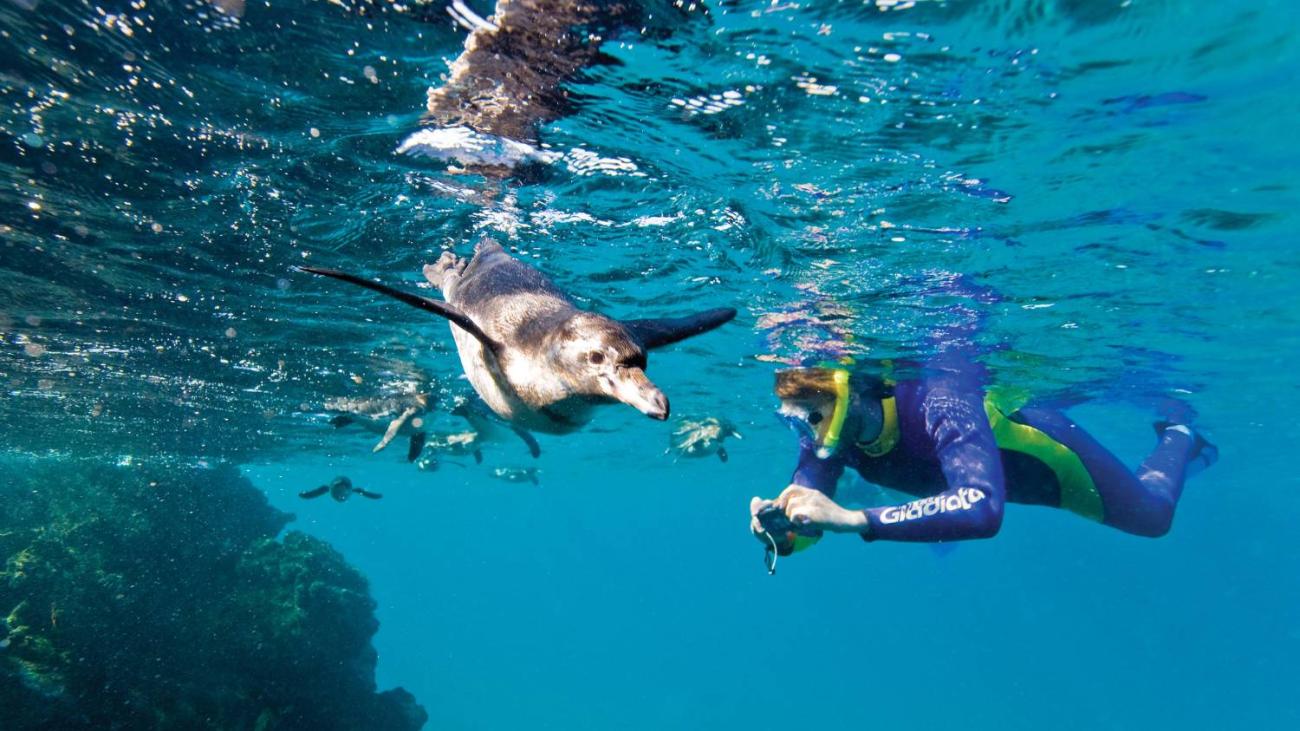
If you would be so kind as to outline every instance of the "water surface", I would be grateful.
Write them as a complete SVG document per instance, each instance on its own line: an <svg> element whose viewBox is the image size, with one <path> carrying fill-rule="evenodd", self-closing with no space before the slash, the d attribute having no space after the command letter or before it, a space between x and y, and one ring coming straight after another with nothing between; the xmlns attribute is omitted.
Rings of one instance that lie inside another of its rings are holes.
<svg viewBox="0 0 1300 731"><path fill-rule="evenodd" d="M201 3L8 2L0 3L0 417L7 452L51 460L236 462L306 529L330 540L370 577L380 605L380 685L410 688L431 713L430 727L725 728L767 723L925 728L1232 728L1294 724L1300 603L1291 513L1300 507L1287 455L1300 432L1288 414L1300 405L1292 364L1300 350L1297 227L1298 7L1292 2L839 2L714 4L661 35L613 37L601 49L615 59L572 83L576 112L543 127L540 137L567 160L539 182L502 187L393 153L465 35L435 4L250 2L237 20ZM1221 446L1222 462L1190 485L1171 536L1154 542L1122 535L1055 511L1013 506L1000 536L938 559L922 547L829 541L767 578L745 527L748 497L776 494L793 465L792 438L772 416L771 373L778 364L841 349L865 361L924 358L953 314L942 287L960 275L999 294L980 305L979 352L999 381L1080 405L1074 414L1130 463L1143 457L1157 410L1178 399ZM293 272L295 263L343 268L414 288L423 262L494 236L593 307L624 318L726 304L741 310L734 325L654 356L651 371L680 414L723 415L742 428L728 463L665 457L669 429L625 409L607 409L585 434L542 440L541 487L492 480L488 467L532 465L519 444L502 442L486 462L418 472L393 449L372 457L368 437L336 434L319 412L325 397L377 393L416 380L447 396L464 390L444 324L370 294ZM339 473L386 493L378 504L302 502L294 495Z"/></svg>

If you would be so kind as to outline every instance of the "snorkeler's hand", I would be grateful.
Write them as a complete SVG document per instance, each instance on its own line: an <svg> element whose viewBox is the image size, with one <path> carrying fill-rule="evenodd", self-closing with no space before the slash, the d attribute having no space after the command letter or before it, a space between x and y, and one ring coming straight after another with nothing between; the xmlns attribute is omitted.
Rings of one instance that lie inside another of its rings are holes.
<svg viewBox="0 0 1300 731"><path fill-rule="evenodd" d="M765 545L768 545L768 540L764 535L764 531L758 518L758 513L772 501L760 498L756 496L751 498L750 508L751 516L751 531L758 540Z"/></svg>
<svg viewBox="0 0 1300 731"><path fill-rule="evenodd" d="M794 525L827 531L845 533L860 532L867 528L867 519L865 513L843 508L819 491L791 484L781 494L775 502L786 514Z"/></svg>

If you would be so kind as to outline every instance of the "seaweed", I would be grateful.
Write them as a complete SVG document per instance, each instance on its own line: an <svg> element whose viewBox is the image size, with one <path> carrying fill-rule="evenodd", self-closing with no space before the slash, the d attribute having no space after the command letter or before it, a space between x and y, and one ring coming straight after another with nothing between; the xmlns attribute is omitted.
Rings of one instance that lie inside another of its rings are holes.
<svg viewBox="0 0 1300 731"><path fill-rule="evenodd" d="M420 729L428 716L405 689L376 692L374 673L377 657L370 640L378 628L367 580L325 542L295 531L276 538L294 516L277 510L233 467L171 469L40 462L0 465L0 723L6 729L394 729Z"/></svg>

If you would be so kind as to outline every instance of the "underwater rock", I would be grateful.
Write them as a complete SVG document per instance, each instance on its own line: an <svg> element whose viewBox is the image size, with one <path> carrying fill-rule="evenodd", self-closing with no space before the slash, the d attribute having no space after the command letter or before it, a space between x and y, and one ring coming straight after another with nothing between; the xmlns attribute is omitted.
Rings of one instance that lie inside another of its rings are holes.
<svg viewBox="0 0 1300 731"><path fill-rule="evenodd" d="M428 716L405 689L376 692L374 677L377 655L370 642L378 626L366 579L325 542L295 531L275 540L292 515L278 511L235 468L175 469L32 462L0 466L0 717L5 730L39 729L419 729Z"/></svg>

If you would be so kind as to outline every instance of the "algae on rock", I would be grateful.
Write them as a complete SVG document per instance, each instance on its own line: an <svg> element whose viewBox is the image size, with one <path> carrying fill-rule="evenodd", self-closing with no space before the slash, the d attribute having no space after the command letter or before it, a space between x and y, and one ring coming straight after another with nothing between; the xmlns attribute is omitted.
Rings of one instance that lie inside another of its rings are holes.
<svg viewBox="0 0 1300 731"><path fill-rule="evenodd" d="M279 511L233 467L178 469L30 462L0 465L0 716L4 729L62 728L255 729L419 729L428 715L404 689L375 692L374 673L377 657L370 641L378 627L367 581L325 542L294 531L275 539L293 516Z"/></svg>

